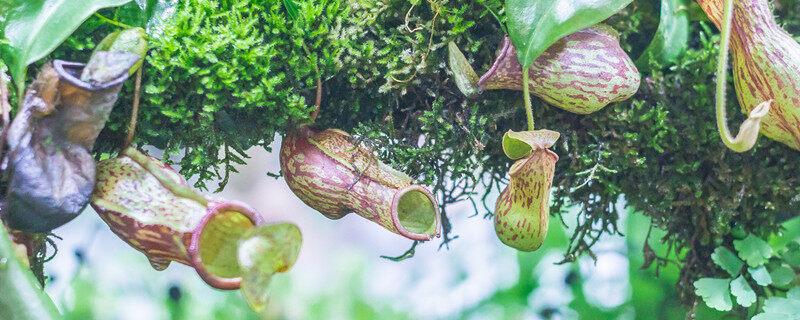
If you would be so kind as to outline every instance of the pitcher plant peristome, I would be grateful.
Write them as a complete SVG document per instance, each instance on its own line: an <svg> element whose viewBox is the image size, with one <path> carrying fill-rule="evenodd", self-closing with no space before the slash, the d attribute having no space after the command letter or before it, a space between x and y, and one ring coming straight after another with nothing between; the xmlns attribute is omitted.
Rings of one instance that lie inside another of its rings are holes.
<svg viewBox="0 0 800 320"><path fill-rule="evenodd" d="M290 189L305 203L330 219L338 219L351 212L355 213L380 225L393 232L413 240L429 240L438 234L439 220L439 208L432 194L421 186L413 184L413 179L379 161L376 156L347 133L336 129L317 131L305 126L293 131L286 135L282 143L280 154L281 170Z"/></svg>
<svg viewBox="0 0 800 320"><path fill-rule="evenodd" d="M71 220L83 211L89 201L95 178L95 164L91 154L96 138L104 127L118 96L119 91L132 70L136 69L147 50L147 44L141 29L125 31L125 44L119 43L119 38L113 34L101 41L106 44L97 48L86 65L58 60L45 64L22 101L22 106L7 132L9 189L3 214L10 227L28 232L47 232ZM134 46L126 45L133 42L138 45Z"/></svg>
<svg viewBox="0 0 800 320"><path fill-rule="evenodd" d="M239 264L237 254L239 241L247 231L263 227L263 220L255 210L245 204L235 201L212 199L192 190L181 176L167 165L132 148L127 148L117 157L102 161L98 164L97 183L92 199L92 207L118 236L132 246L146 255L152 266L158 270L164 270L172 260L195 268L202 279L215 288L224 289L239 289L242 275L246 273Z"/></svg>
<svg viewBox="0 0 800 320"><path fill-rule="evenodd" d="M529 70L529 85L530 92L552 105L577 114L588 114L598 111L610 103L622 101L631 97L639 88L641 77L633 62L620 46L617 33L610 27L603 25L597 25L569 35L559 40L534 61ZM506 89L523 90L523 71L515 49L507 35L503 40L497 57L491 68L476 83L464 81L472 78L467 75L474 73L459 50L453 45L450 49L450 64L460 89L464 87L470 89L466 94L476 89L485 90Z"/></svg>
<svg viewBox="0 0 800 320"><path fill-rule="evenodd" d="M87 82L77 78L85 65L57 60L45 65L28 91L22 107L9 128L7 135L9 184L5 217L10 227L29 232L47 232L75 218L87 205L94 185L95 165L91 153L95 140L105 124L124 81L128 78L128 69L140 58L136 55L124 53L103 53L96 63L114 62L109 67L116 70L103 69L102 73L91 73Z"/></svg>
<svg viewBox="0 0 800 320"><path fill-rule="evenodd" d="M555 153L548 149L553 145L560 135L558 132L547 130L517 132L509 131L503 136L503 150L509 158L516 161L512 166L509 172L510 178L508 186L501 192L496 204L494 219L495 230L499 239L505 244L521 251L533 251L539 248L543 242L547 234L549 220L549 200L555 167L558 157Z"/></svg>
<svg viewBox="0 0 800 320"><path fill-rule="evenodd" d="M728 45L732 54L734 82L738 100L744 113L749 114L749 118L765 113L764 108L768 109L760 122L760 133L771 139L781 142L796 150L800 150L800 44L777 24L766 0L697 0L698 3L712 21L721 31L720 60L717 73L718 79L725 79ZM724 87L720 89L718 82L717 101L717 115L720 134L725 144L735 151L743 152L750 143L738 147L726 129L724 115ZM771 101L771 107L765 107L764 103Z"/></svg>

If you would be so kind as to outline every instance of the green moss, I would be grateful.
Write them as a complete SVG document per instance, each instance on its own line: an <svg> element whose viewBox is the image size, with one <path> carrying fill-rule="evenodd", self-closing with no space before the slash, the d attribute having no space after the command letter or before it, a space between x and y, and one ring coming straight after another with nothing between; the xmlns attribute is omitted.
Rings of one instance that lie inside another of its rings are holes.
<svg viewBox="0 0 800 320"><path fill-rule="evenodd" d="M153 39L145 70L143 100L137 142L166 149L169 155L184 154L179 163L182 174L198 178L198 184L231 172L233 163L243 161L243 151L253 146L267 147L276 135L305 120L312 108L317 76L323 80L322 111L317 123L322 127L336 127L357 134L388 163L430 185L442 204L472 200L476 214L490 216L494 201L485 190L500 190L511 162L501 154L500 143L503 132L525 128L521 94L509 91L488 92L472 100L460 95L446 69L446 43L454 40L479 72L489 69L502 34L500 25L489 11L501 12L502 1L483 0L470 2L382 0L338 0L308 1L301 5L298 20L290 20L280 1L242 0L233 1L187 0L159 39ZM574 115L534 100L537 126L561 132L561 138L553 150L561 156L556 171L553 202L555 215L574 204L582 208L566 257L569 261L588 251L603 233L618 233L616 203L623 195L629 206L652 217L655 225L667 230L674 257L684 263L680 286L689 298L692 280L715 272L709 254L718 244L731 244L730 230L736 226L762 236L777 231L780 220L796 215L800 200L800 165L796 152L762 137L754 150L740 155L727 151L716 134L713 110L712 77L716 61L715 29L705 22L693 22L691 48L674 66L654 66L652 74L644 74L641 91L630 101L613 105L589 116ZM638 1L608 22L621 32L622 46L635 58L643 50L655 28L657 1ZM112 29L92 19L54 56L79 59L89 54L92 44ZM130 83L99 143L101 153L118 150L130 112ZM781 0L776 14L788 31L800 33L798 0ZM443 210L443 246L459 233L450 227ZM729 114L742 118L731 91Z"/></svg>

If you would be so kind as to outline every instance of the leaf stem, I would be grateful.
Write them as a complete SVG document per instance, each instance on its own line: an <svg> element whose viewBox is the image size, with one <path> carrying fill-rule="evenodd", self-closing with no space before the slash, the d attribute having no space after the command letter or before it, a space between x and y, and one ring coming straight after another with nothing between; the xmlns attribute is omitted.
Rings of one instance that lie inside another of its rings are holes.
<svg viewBox="0 0 800 320"><path fill-rule="evenodd" d="M727 76L728 62L730 47L730 36L733 12L733 0L724 0L723 14L723 19L720 29L720 45L718 61L716 72L716 78L715 105L717 128L721 139L726 146L733 151L741 153L750 150L754 145L758 137L758 131L760 127L760 121L769 111L771 100L762 103L751 110L747 120L742 124L736 137L732 136L727 124L726 103Z"/></svg>
<svg viewBox="0 0 800 320"><path fill-rule="evenodd" d="M532 104L529 89L529 69L523 65L523 86L524 104L526 112L528 128L529 132L534 130L534 122L532 108Z"/></svg>
<svg viewBox="0 0 800 320"><path fill-rule="evenodd" d="M95 12L94 15L95 16L100 19L104 22L121 28L128 29L132 28L132 26L128 25L112 19L106 17L99 13Z"/></svg>

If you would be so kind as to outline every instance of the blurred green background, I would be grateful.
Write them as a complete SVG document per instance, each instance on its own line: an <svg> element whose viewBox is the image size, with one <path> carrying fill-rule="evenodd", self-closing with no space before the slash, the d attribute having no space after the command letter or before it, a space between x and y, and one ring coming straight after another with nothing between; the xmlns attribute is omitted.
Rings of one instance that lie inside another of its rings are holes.
<svg viewBox="0 0 800 320"><path fill-rule="evenodd" d="M253 149L248 165L237 168L243 173L232 177L227 189L218 196L245 201L257 208L268 221L290 221L300 225L304 236L304 246L296 266L288 273L277 276L272 284L269 314L275 319L684 319L687 309L679 304L675 284L679 275L678 267L668 262L656 272L657 263L644 270L639 269L644 263L643 245L650 231L649 244L656 255L663 256L667 250L658 242L664 232L650 228L648 217L627 211L622 198L617 206L621 214L626 235L605 236L595 247L596 261L586 255L573 264L556 264L563 258L569 226L574 224L579 208L564 216L566 225L554 219L544 246L534 253L520 253L501 244L496 238L491 221L479 216L468 217L473 212L467 203L456 204L449 212L460 238L439 249L439 239L419 245L413 258L399 262L382 259L379 255L398 255L411 245L408 241L354 215L335 221L329 220L306 206L292 195L282 180L267 177L265 172L277 171L278 161L275 155ZM69 319L257 319L237 291L219 291L206 286L191 268L174 263L164 272L153 271L143 255L128 247L111 232L90 208L78 220L54 231L65 239L58 242L59 254L46 268L52 278L46 289ZM721 316L702 307L697 319L713 319Z"/></svg>

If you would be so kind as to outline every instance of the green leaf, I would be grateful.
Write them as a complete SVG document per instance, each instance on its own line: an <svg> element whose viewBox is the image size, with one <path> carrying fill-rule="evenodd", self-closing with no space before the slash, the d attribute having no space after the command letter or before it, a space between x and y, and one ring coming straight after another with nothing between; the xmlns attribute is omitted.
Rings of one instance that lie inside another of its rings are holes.
<svg viewBox="0 0 800 320"><path fill-rule="evenodd" d="M756 295L752 288L749 285L744 277L740 275L740 276L735 279L731 282L731 292L736 299L738 304L744 307L748 307L752 305L756 300Z"/></svg>
<svg viewBox="0 0 800 320"><path fill-rule="evenodd" d="M725 247L717 247L711 256L712 260L720 267L724 270L728 272L732 277L739 275L744 264L735 254Z"/></svg>
<svg viewBox="0 0 800 320"><path fill-rule="evenodd" d="M299 8L295 1L293 0L283 0L284 5L287 11L288 16L293 20L296 20L298 16L299 12Z"/></svg>
<svg viewBox="0 0 800 320"><path fill-rule="evenodd" d="M800 287L794 287L788 291L786 297L790 299L796 300L800 300Z"/></svg>
<svg viewBox="0 0 800 320"><path fill-rule="evenodd" d="M27 66L49 54L60 44L90 16L98 10L103 8L119 6L131 1L128 0L11 0L6 11L1 12L3 24L1 28L5 37L9 40L9 44L0 46L0 57L7 63L18 90L23 90Z"/></svg>
<svg viewBox="0 0 800 320"><path fill-rule="evenodd" d="M756 268L748 268L748 271L753 279L755 280L758 285L762 286L766 286L772 284L772 279L765 266L762 265Z"/></svg>
<svg viewBox="0 0 800 320"><path fill-rule="evenodd" d="M729 291L731 279L702 278L694 282L695 292L697 295L702 297L706 304L710 307L720 311L728 311L732 309L732 303Z"/></svg>
<svg viewBox="0 0 800 320"><path fill-rule="evenodd" d="M781 287L785 286L792 282L796 277L795 273L792 268L785 265L780 265L773 269L769 272L774 285Z"/></svg>
<svg viewBox="0 0 800 320"><path fill-rule="evenodd" d="M764 313L773 318L761 316L760 318L752 318L755 319L778 319L774 316L781 316L780 320L796 319L800 319L800 300L778 297L771 297L765 301L763 309Z"/></svg>
<svg viewBox="0 0 800 320"><path fill-rule="evenodd" d="M793 241L789 243L788 242L787 246L787 251L782 254L781 257L786 263L793 267L800 267L800 246L797 242Z"/></svg>
<svg viewBox="0 0 800 320"><path fill-rule="evenodd" d="M29 267L20 258L4 224L0 221L0 293L0 319L61 319L58 310L50 298L39 285Z"/></svg>
<svg viewBox="0 0 800 320"><path fill-rule="evenodd" d="M734 246L738 253L738 256L748 264L752 268L762 265L772 256L772 249L766 241L751 234L742 240L733 240Z"/></svg>
<svg viewBox="0 0 800 320"><path fill-rule="evenodd" d="M515 160L526 157L535 149L545 149L551 147L559 137L560 133L549 130L543 130L525 131L517 132L509 130L504 134L502 144L503 150L507 157L513 160Z"/></svg>
<svg viewBox="0 0 800 320"><path fill-rule="evenodd" d="M479 77L466 58L454 42L450 42L448 45L448 60L450 69L453 74L453 79L457 87L465 96L470 97L476 94L479 90L477 84Z"/></svg>
<svg viewBox="0 0 800 320"><path fill-rule="evenodd" d="M669 63L673 62L688 48L689 32L689 14L688 12L689 0L661 0L660 19L658 28L651 42L637 61L637 66L641 69L648 69L651 61L654 60L662 63Z"/></svg>
<svg viewBox="0 0 800 320"><path fill-rule="evenodd" d="M163 33L165 23L171 20L172 16L177 12L176 8L178 4L178 0L136 0L143 12L145 24L140 27L144 27L149 37L160 37Z"/></svg>
<svg viewBox="0 0 800 320"><path fill-rule="evenodd" d="M558 0L542 1L520 0L506 0L506 12L509 36L518 53L518 59L524 68L528 68L547 48L560 39L568 35L603 21L629 4L632 0Z"/></svg>

